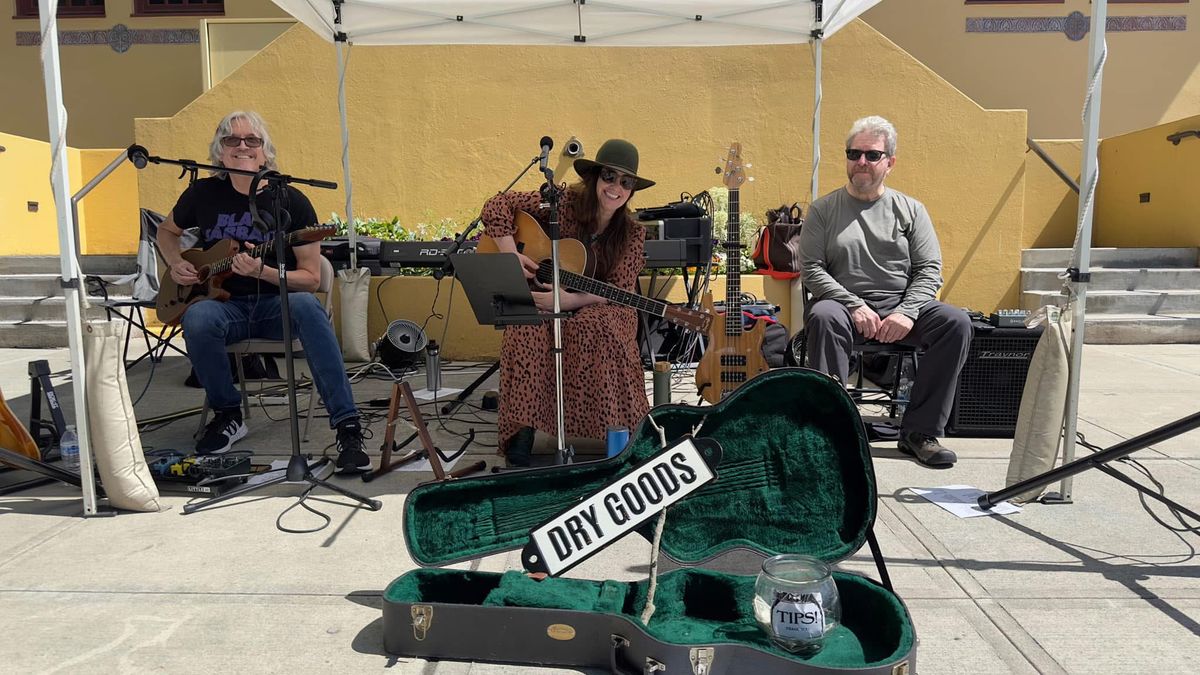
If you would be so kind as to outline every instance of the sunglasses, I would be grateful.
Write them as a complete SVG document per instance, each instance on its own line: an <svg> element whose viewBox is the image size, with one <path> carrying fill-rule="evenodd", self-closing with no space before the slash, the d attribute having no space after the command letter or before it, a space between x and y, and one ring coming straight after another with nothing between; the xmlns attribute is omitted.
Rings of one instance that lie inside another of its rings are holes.
<svg viewBox="0 0 1200 675"><path fill-rule="evenodd" d="M240 137L239 136L226 136L221 139L221 144L226 147L231 148L235 148L244 143L249 148L257 148L263 146L263 139L255 136Z"/></svg>
<svg viewBox="0 0 1200 675"><path fill-rule="evenodd" d="M846 149L846 158L851 161L856 161L865 156L868 162L875 163L879 161L888 154L884 151L876 150L872 150Z"/></svg>
<svg viewBox="0 0 1200 675"><path fill-rule="evenodd" d="M636 187L637 183L636 177L625 174L621 174L613 169L605 168L601 170L599 178L606 183L613 183L619 181L620 186L625 189L632 191Z"/></svg>

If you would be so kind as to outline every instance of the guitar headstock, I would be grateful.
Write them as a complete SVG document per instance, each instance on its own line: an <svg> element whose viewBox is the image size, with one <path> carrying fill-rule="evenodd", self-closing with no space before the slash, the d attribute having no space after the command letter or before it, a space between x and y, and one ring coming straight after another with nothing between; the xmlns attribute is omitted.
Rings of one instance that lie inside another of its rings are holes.
<svg viewBox="0 0 1200 675"><path fill-rule="evenodd" d="M705 335L709 331L713 318L708 312L674 305L668 305L665 311L664 317L668 322Z"/></svg>
<svg viewBox="0 0 1200 675"><path fill-rule="evenodd" d="M295 233L296 240L307 242L319 241L327 238L333 235L337 229L332 225L316 225L304 228Z"/></svg>
<svg viewBox="0 0 1200 675"><path fill-rule="evenodd" d="M744 169L750 165L743 163L740 142L732 142L726 156L723 160L723 167L718 167L717 172L723 174L722 183L730 190L738 189L747 179Z"/></svg>

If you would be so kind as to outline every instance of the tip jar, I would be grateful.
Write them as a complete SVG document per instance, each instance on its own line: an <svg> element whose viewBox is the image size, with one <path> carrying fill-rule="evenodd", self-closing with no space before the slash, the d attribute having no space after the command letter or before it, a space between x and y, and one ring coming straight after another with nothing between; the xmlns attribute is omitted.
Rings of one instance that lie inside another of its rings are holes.
<svg viewBox="0 0 1200 675"><path fill-rule="evenodd" d="M790 652L803 655L815 655L822 647L826 638L841 622L841 606L837 588L829 565L817 558L796 554L782 554L765 560L755 583L754 612L757 622L774 643Z"/></svg>

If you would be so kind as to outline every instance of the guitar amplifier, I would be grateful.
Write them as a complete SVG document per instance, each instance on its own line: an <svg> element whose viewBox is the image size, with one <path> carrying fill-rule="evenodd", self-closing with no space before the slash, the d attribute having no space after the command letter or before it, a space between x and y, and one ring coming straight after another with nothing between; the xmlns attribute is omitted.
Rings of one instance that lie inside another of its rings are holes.
<svg viewBox="0 0 1200 675"><path fill-rule="evenodd" d="M978 436L1004 438L1013 438L1018 418L1019 408L1031 360L1043 328L998 328L981 321L972 321L973 337L968 356L958 380L953 407L946 431L947 436Z"/></svg>

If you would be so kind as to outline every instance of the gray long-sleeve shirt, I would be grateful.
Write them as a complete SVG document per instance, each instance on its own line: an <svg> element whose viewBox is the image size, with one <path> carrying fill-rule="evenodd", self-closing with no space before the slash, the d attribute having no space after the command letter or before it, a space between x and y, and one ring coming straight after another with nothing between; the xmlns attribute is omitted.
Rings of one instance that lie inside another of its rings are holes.
<svg viewBox="0 0 1200 675"><path fill-rule="evenodd" d="M926 208L919 201L888 187L877 201L868 202L855 199L844 187L818 199L812 204L801 232L800 246L803 259L803 282L815 300L832 299L852 308L866 304L883 317L894 311L914 319L924 305L935 297L942 284L940 247Z"/></svg>

